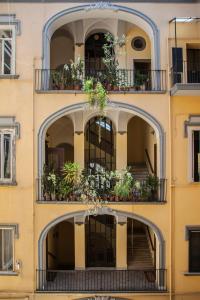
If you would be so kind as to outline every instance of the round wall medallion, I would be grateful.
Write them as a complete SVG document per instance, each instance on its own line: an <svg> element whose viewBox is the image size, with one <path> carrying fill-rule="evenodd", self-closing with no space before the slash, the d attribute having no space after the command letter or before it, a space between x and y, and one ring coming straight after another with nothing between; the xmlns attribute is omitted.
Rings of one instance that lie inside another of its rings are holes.
<svg viewBox="0 0 200 300"><path fill-rule="evenodd" d="M139 36L138 36L134 38L133 38L131 42L131 45L133 49L137 51L141 51L145 49L146 47L146 42L144 38Z"/></svg>

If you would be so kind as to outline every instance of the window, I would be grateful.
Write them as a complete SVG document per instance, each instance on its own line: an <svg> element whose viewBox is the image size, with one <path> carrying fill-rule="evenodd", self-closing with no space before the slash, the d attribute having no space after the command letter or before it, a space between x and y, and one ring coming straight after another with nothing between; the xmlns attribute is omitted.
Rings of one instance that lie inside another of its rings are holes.
<svg viewBox="0 0 200 300"><path fill-rule="evenodd" d="M131 42L131 45L133 49L137 51L141 51L145 49L146 47L146 42L144 38L139 36L134 38L133 38Z"/></svg>
<svg viewBox="0 0 200 300"><path fill-rule="evenodd" d="M0 75L8 75L13 74L15 73L14 54L14 28L6 27L0 27Z"/></svg>
<svg viewBox="0 0 200 300"><path fill-rule="evenodd" d="M9 228L10 227L6 228L0 227L0 271L13 271L14 263L13 265L14 257L14 248L13 244L14 240L14 229L13 227Z"/></svg>
<svg viewBox="0 0 200 300"><path fill-rule="evenodd" d="M189 272L200 272L200 227L199 230L189 230Z"/></svg>
<svg viewBox="0 0 200 300"><path fill-rule="evenodd" d="M200 130L193 130L192 133L192 165L193 175L192 173L193 181L196 182L200 182Z"/></svg>
<svg viewBox="0 0 200 300"><path fill-rule="evenodd" d="M12 156L13 140L14 134L13 130L3 130L3 128L0 132L0 181L11 181L12 179Z"/></svg>

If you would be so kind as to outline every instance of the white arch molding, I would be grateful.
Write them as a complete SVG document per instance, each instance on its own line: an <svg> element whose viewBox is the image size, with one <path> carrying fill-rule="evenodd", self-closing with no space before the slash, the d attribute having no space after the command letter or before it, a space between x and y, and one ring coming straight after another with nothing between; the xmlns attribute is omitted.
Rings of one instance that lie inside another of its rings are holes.
<svg viewBox="0 0 200 300"><path fill-rule="evenodd" d="M159 30L155 22L149 17L141 12L131 8L114 4L106 6L93 6L90 4L85 4L63 10L52 16L46 23L43 29L42 43L43 53L43 69L49 69L50 61L50 45L51 37L55 30L67 23L78 20L90 18L113 18L113 13L115 14L114 17L123 20L133 23L144 30L148 35L151 41L153 39L152 48L152 65L155 70L160 70L160 35Z"/></svg>
<svg viewBox="0 0 200 300"><path fill-rule="evenodd" d="M110 208L106 206L102 208L102 212L100 211L99 210L99 214L106 214L111 215L115 217L117 221L122 218L131 218L135 220L139 221L148 226L152 229L159 243L159 264L158 268L161 269L165 269L165 241L162 233L158 226L149 220L141 216L134 213L131 213L117 210L113 210ZM43 269L45 265L45 256L44 247L46 238L48 233L50 229L59 223L68 219L73 218L79 218L84 222L86 217L88 216L88 212L84 210L80 211L78 211L70 213L65 214L53 220L45 226L40 235L38 242L38 269Z"/></svg>
<svg viewBox="0 0 200 300"><path fill-rule="evenodd" d="M111 101L120 111L124 111L140 117L150 124L155 131L158 143L158 154L159 152L158 161L159 168L158 171L158 175L160 179L165 179L165 134L163 129L160 123L150 114L142 109L132 105L121 102L117 102ZM85 110L85 106L87 102L83 103L79 103L68 106L61 109L55 112L46 119L45 119L40 128L38 134L38 173L39 185L38 196L41 200L41 180L43 173L43 168L45 160L45 141L46 133L49 127L57 120L62 117L66 115L67 116L71 113ZM117 128L116 124L114 120L112 120L116 128ZM108 115L109 119L111 117Z"/></svg>

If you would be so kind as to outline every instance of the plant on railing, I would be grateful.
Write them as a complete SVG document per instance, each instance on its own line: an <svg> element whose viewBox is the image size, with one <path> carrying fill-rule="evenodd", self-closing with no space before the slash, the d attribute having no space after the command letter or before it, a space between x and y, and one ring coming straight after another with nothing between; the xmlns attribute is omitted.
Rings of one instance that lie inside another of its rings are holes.
<svg viewBox="0 0 200 300"><path fill-rule="evenodd" d="M56 174L53 169L49 169L46 165L44 168L44 173L42 179L42 187L44 200L61 200L80 201L92 205L101 205L111 201L130 201L134 199L137 201L157 201L158 196L159 179L154 175L149 175L146 180L140 181L134 179L134 174L132 174L128 168L126 170L118 171L107 171L102 168L93 173L89 173L85 170L81 171L80 166L76 163L66 162L60 172Z"/></svg>
<svg viewBox="0 0 200 300"><path fill-rule="evenodd" d="M65 82L64 81L64 71L52 70L51 73L51 77L52 85L53 89L58 89L56 90L64 89Z"/></svg>
<svg viewBox="0 0 200 300"><path fill-rule="evenodd" d="M44 166L43 170L42 185L43 191L43 195L46 201L47 200L55 200L56 196L57 178L57 177L53 169L49 171L47 166Z"/></svg>
<svg viewBox="0 0 200 300"><path fill-rule="evenodd" d="M71 72L71 76L74 86L74 87L76 90L80 90L82 86L83 77L84 71L84 61L79 56L76 62L75 62L72 60L70 60L70 65L66 64L64 65L64 69L67 71Z"/></svg>
<svg viewBox="0 0 200 300"><path fill-rule="evenodd" d="M135 73L134 82L135 84L134 85L136 90L146 89L145 88L145 83L146 83L148 78L147 74L144 74L139 71L138 69Z"/></svg>
<svg viewBox="0 0 200 300"><path fill-rule="evenodd" d="M114 173L115 180L116 178L116 184L115 184L113 192L116 197L117 195L117 200L121 198L124 199L124 198L126 199L130 197L132 193L134 182L133 176L132 175L129 171L129 169L125 169L127 170L122 170L121 172L117 171Z"/></svg>
<svg viewBox="0 0 200 300"><path fill-rule="evenodd" d="M118 58L117 60L116 56L117 47L119 46L120 47L125 44L125 40L126 40L124 35L120 38L116 38L109 32L105 34L105 38L106 42L103 46L104 55L103 60L103 62L106 68L106 77L107 89L118 89L121 81Z"/></svg>
<svg viewBox="0 0 200 300"><path fill-rule="evenodd" d="M80 182L80 167L78 163L72 162L66 162L63 167L62 172L64 176L64 179L69 186L73 187L79 184Z"/></svg>
<svg viewBox="0 0 200 300"><path fill-rule="evenodd" d="M150 199L153 200L157 200L157 195L159 183L159 180L157 176L153 175L148 175L146 179L142 181L136 180L134 186L133 190L133 194L137 197L141 198L143 200L149 201Z"/></svg>

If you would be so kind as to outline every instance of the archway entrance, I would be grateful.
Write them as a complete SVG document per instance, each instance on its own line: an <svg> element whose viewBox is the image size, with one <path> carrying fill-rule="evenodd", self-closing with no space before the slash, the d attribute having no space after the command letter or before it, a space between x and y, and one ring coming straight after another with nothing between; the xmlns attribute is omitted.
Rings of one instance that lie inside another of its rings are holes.
<svg viewBox="0 0 200 300"><path fill-rule="evenodd" d="M104 70L104 65L103 60L102 60L104 56L103 45L106 43L105 34L101 32L99 32L91 35L86 39L85 46L85 68L86 76L96 75L94 74L99 71Z"/></svg>
<svg viewBox="0 0 200 300"><path fill-rule="evenodd" d="M96 216L90 216L86 221L85 233L86 237L86 267L115 267L116 263L116 227L115 220L114 216L108 215L98 215Z"/></svg>
<svg viewBox="0 0 200 300"><path fill-rule="evenodd" d="M50 229L47 235L46 240L46 269L49 270L70 270L74 269L75 265L74 246L74 219L72 218L59 223Z"/></svg>
<svg viewBox="0 0 200 300"><path fill-rule="evenodd" d="M151 227L139 221L132 218L127 218L127 265L128 269L139 270L151 270L156 269L156 237L154 232Z"/></svg>
<svg viewBox="0 0 200 300"><path fill-rule="evenodd" d="M94 173L103 170L108 170L110 171L115 169L115 162L116 158L115 151L115 138L114 133L113 124L111 120L105 117L96 116L88 121L85 132L85 168L89 171Z"/></svg>

